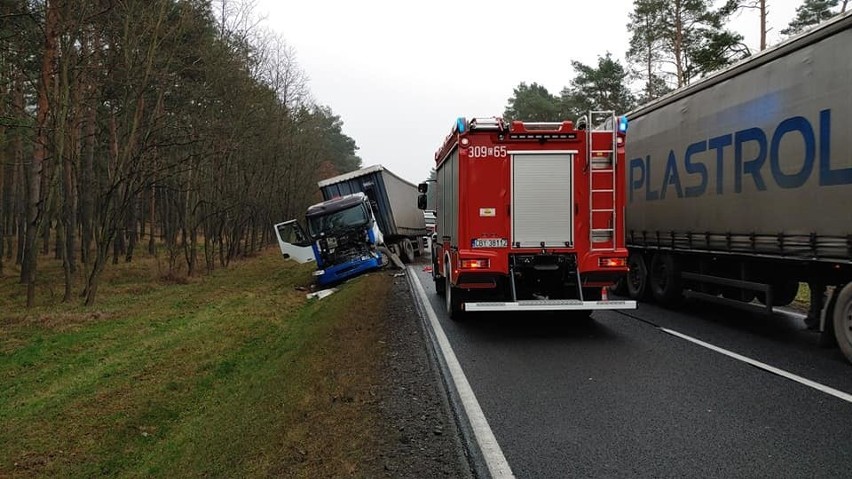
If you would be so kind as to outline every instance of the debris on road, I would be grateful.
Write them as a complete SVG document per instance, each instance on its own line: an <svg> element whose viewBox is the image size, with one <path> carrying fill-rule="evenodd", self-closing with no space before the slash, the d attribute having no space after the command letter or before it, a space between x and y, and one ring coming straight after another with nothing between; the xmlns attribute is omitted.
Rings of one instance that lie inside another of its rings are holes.
<svg viewBox="0 0 852 479"><path fill-rule="evenodd" d="M405 269L405 266L398 256L395 254L388 248L384 246L380 246L378 249L382 254L387 256L394 265L399 269Z"/></svg>
<svg viewBox="0 0 852 479"><path fill-rule="evenodd" d="M305 296L309 299L322 299L329 296L334 293L337 292L337 288L330 288L332 289L327 289L308 294Z"/></svg>

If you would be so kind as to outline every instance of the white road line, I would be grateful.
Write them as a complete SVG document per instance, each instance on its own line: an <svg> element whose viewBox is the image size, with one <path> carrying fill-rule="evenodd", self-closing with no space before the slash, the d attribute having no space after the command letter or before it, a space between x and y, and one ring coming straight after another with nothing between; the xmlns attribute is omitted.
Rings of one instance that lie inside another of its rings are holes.
<svg viewBox="0 0 852 479"><path fill-rule="evenodd" d="M852 395L824 385L753 359L741 355L724 349L697 339L676 331L660 327L662 331L669 334L686 340L714 351L783 377L820 391L838 398L845 401L852 403Z"/></svg>
<svg viewBox="0 0 852 479"><path fill-rule="evenodd" d="M514 478L512 471L490 427L465 375L429 301L423 286L414 268L409 266L408 270L420 300L433 330L441 352L444 358L468 419L489 471L493 479Z"/></svg>

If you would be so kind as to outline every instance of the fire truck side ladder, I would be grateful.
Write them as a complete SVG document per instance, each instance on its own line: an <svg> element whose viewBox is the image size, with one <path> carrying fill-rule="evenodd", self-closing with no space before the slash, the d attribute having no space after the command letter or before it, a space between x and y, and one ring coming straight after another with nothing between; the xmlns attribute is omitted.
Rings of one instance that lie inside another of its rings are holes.
<svg viewBox="0 0 852 479"><path fill-rule="evenodd" d="M588 115L588 125L586 131L587 146L586 151L586 164L589 172L590 206L590 251L614 251L616 247L616 213L616 197L617 123L614 111L590 111ZM595 143L594 139L605 135L609 138L604 147L600 142ZM606 218L606 227L601 227L602 217Z"/></svg>

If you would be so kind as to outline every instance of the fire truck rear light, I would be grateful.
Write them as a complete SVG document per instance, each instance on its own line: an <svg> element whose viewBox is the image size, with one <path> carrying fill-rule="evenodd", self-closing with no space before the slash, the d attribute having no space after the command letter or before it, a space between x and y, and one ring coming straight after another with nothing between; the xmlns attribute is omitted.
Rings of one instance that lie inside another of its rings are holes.
<svg viewBox="0 0 852 479"><path fill-rule="evenodd" d="M489 267L489 259L461 259L461 269L484 269Z"/></svg>
<svg viewBox="0 0 852 479"><path fill-rule="evenodd" d="M627 262L626 258L599 258L599 266L602 267L612 268L621 267L627 267Z"/></svg>
<svg viewBox="0 0 852 479"><path fill-rule="evenodd" d="M460 141L460 142L463 146L467 146L469 143L469 139L467 138L462 138Z"/></svg>

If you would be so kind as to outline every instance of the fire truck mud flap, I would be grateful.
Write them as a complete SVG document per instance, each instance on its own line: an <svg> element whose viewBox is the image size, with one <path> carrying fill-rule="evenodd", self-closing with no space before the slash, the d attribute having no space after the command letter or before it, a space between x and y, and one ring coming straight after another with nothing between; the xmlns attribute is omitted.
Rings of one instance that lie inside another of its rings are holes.
<svg viewBox="0 0 852 479"><path fill-rule="evenodd" d="M563 310L567 311L576 310L620 310L637 309L636 301L628 300L589 301L571 300L523 300L514 302L470 302L464 303L464 310L470 312L526 311L558 311Z"/></svg>

